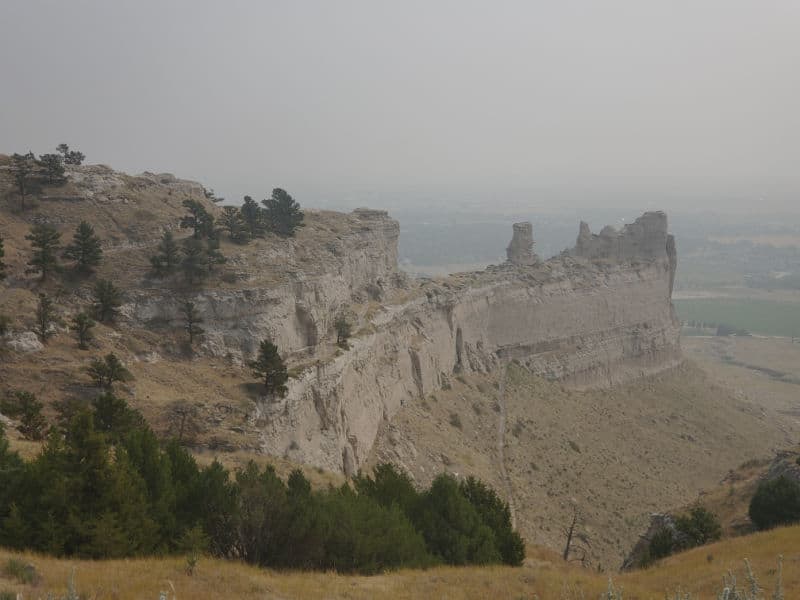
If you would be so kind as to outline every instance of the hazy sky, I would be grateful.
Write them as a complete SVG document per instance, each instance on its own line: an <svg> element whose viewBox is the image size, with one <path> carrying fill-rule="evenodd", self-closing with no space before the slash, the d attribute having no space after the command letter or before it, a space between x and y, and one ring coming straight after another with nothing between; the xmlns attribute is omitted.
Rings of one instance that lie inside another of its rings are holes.
<svg viewBox="0 0 800 600"><path fill-rule="evenodd" d="M277 185L314 204L360 194L454 199L471 193L496 201L507 196L540 202L568 198L590 202L629 197L651 202L747 202L756 197L765 205L800 204L800 0L696 0L408 1L159 1L1 0L0 5L0 151L50 151L62 140L87 153L90 162L104 162L124 171L167 171L204 182L232 201L247 193L260 198Z"/></svg>

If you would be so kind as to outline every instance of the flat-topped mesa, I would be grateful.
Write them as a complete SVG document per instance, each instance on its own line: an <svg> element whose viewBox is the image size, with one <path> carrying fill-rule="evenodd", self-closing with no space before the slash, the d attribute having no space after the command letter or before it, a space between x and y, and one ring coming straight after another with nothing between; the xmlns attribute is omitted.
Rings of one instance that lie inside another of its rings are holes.
<svg viewBox="0 0 800 600"><path fill-rule="evenodd" d="M532 226L530 222L521 222L513 224L513 234L512 239L507 249L507 259L511 264L518 265L531 265L538 262L538 258L533 251L533 245Z"/></svg>
<svg viewBox="0 0 800 600"><path fill-rule="evenodd" d="M589 225L581 221L579 233L573 255L594 260L607 260L617 262L630 262L669 258L668 244L674 248L674 240L669 241L667 217L663 211L645 212L631 224L627 224L619 231L610 226L603 228L599 235L591 233Z"/></svg>

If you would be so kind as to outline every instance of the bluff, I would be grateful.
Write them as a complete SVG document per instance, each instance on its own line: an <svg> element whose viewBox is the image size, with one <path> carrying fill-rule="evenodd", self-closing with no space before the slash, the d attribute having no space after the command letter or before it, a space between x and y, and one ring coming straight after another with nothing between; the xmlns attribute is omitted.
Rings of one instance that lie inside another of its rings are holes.
<svg viewBox="0 0 800 600"><path fill-rule="evenodd" d="M261 451L348 474L363 466L379 430L404 406L444 387L459 373L488 372L503 362L515 360L535 374L574 386L608 386L670 367L680 360L679 329L670 300L676 263L674 246L664 213L648 213L619 231L607 228L596 236L582 223L575 247L543 262L533 252L534 233L529 223L515 224L506 264L435 280L411 280L397 267L399 226L386 212L360 209L347 214L306 210L306 224L294 238L256 240L243 247L223 240L227 263L219 275L198 288L151 278L148 262L164 229L174 230L178 239L189 234L179 228L184 200L196 200L218 217L221 210L202 186L164 174L127 175L97 165L68 167L66 185L44 189L26 211L0 210L0 232L6 240L6 258L12 275L4 282L0 308L9 313L21 306L34 310L36 282L23 274L30 247L24 237L32 223L49 222L66 237L83 218L93 223L104 244L105 259L96 276L112 280L125 291L119 328L124 329L131 361L160 352L165 360L186 361L174 348L183 326L182 303L191 298L204 320L200 355L241 366L252 357L261 339L270 338L287 358L292 376L284 399L259 399L250 409L250 426L257 431ZM90 299L89 285L79 282L60 292L65 318L81 309ZM333 322L342 313L349 315L354 333L346 348L336 346ZM0 191L10 198L14 190L6 159L0 156ZM17 323L8 344L29 335ZM18 352L45 352L41 347L26 346Z"/></svg>
<svg viewBox="0 0 800 600"><path fill-rule="evenodd" d="M382 211L359 209L349 214L311 213L315 240L299 239L232 256L239 276L234 285L196 292L192 297L205 320L202 348L207 354L244 361L254 353L260 340L268 337L287 355L293 375L285 399L264 398L256 403L251 421L259 427L263 452L349 474L364 464L379 430L401 407L448 385L455 373L490 372L503 361L517 360L533 373L574 386L609 386L676 365L680 361L679 328L670 299L675 268L674 244L663 212L647 213L618 232L608 227L597 237L582 223L575 247L547 261L540 261L532 251L533 239L530 223L515 224L507 262L479 272L458 274L438 280L410 281L397 267L398 223ZM130 291L124 313L141 328L180 328L182 295L153 286ZM353 316L355 333L345 350L334 345L333 321L345 310ZM333 228L337 235L322 238L322 229Z"/></svg>
<svg viewBox="0 0 800 600"><path fill-rule="evenodd" d="M262 445L264 451L351 474L364 462L379 430L404 405L448 385L451 377L461 372L489 372L502 361L517 360L535 374L577 386L613 385L676 365L680 361L679 328L670 299L675 267L674 250L664 213L646 213L633 226L616 233L617 245L624 253L587 250L583 229L575 248L545 262L522 260L491 267L483 272L463 274L410 286L402 300L386 303L368 318L368 326L350 341L349 349L314 363L290 383L288 396L280 401L259 403L256 418L263 420ZM381 216L372 223L385 231L391 230L389 217ZM290 340L291 331L277 335Z"/></svg>

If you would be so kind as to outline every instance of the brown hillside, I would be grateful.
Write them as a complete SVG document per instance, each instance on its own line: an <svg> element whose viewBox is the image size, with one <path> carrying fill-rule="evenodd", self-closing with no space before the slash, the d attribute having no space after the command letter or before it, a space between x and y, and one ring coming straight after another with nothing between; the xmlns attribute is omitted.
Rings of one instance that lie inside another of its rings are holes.
<svg viewBox="0 0 800 600"><path fill-rule="evenodd" d="M701 490L713 487L730 469L753 457L766 457L792 441L783 433L780 415L736 398L689 362L676 369L609 390L574 391L531 375L518 365L509 364L504 397L500 398L500 372L490 377L456 377L452 389L408 405L385 428L373 450L372 461L395 461L425 485L440 471L477 475L506 493L516 511L517 525L528 542L561 550L566 540L565 532L576 506L582 518L580 546L587 550L588 563L616 569L649 522L649 514L693 502ZM505 404L504 465L500 464L498 443L503 408Z"/></svg>

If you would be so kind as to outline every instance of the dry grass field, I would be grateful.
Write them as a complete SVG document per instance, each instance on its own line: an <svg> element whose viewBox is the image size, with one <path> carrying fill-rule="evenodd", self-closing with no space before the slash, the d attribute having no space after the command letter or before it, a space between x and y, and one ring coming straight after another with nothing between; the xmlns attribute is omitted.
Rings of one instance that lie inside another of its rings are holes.
<svg viewBox="0 0 800 600"><path fill-rule="evenodd" d="M565 563L555 554L545 550L529 549L529 557L523 567L456 568L444 567L427 570L405 570L369 577L327 573L281 572L260 569L232 561L202 559L194 576L186 575L184 559L179 558L102 561L61 560L28 554L19 555L0 549L0 572L10 557L19 557L33 564L42 579L36 586L22 585L0 573L0 589L23 594L23 598L45 598L48 592L64 594L70 574L74 569L76 590L90 600L157 600L162 590L170 600L200 600L225 598L258 599L284 599L329 598L407 600L426 598L449 599L485 599L594 600L607 590L609 575ZM612 575L614 586L623 589L626 600L661 600L678 590L692 593L692 600L714 599L721 586L722 574L732 569L740 582L744 582L744 557L749 559L761 586L770 592L775 586L778 554L783 556L783 584L786 599L797 598L800 593L800 525L728 540L670 557L646 570Z"/></svg>

